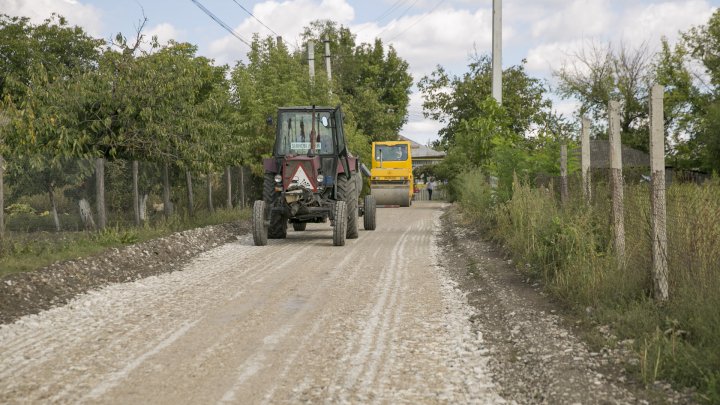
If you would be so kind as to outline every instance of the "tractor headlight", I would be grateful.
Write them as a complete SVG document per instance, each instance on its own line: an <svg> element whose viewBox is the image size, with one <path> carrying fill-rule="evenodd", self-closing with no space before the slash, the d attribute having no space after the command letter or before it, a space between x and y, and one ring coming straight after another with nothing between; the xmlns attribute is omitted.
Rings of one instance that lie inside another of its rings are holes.
<svg viewBox="0 0 720 405"><path fill-rule="evenodd" d="M276 174L278 175L275 175L274 179L276 183L281 183L282 180L282 176L280 174Z"/></svg>
<svg viewBox="0 0 720 405"><path fill-rule="evenodd" d="M322 184L324 180L324 176L321 174L320 173L317 177L317 180L318 184Z"/></svg>

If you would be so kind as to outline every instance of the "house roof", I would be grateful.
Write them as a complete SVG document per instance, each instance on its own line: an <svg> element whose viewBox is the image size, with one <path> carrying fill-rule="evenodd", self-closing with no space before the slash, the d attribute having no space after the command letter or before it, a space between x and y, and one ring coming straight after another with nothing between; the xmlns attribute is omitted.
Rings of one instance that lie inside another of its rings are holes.
<svg viewBox="0 0 720 405"><path fill-rule="evenodd" d="M406 141L410 142L411 146L412 159L434 158L441 159L445 157L446 153L441 151L437 151L426 146L418 143L410 139L400 135L398 140Z"/></svg>

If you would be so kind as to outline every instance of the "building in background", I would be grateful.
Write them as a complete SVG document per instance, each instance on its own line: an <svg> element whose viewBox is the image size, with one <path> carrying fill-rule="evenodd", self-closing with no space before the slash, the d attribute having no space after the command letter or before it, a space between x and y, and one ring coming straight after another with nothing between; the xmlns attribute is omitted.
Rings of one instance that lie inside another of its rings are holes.
<svg viewBox="0 0 720 405"><path fill-rule="evenodd" d="M411 145L412 167L414 168L421 166L436 164L440 163L445 157L446 153L441 151L437 151L426 146L420 144L412 140L400 135L398 140L405 141L409 141Z"/></svg>

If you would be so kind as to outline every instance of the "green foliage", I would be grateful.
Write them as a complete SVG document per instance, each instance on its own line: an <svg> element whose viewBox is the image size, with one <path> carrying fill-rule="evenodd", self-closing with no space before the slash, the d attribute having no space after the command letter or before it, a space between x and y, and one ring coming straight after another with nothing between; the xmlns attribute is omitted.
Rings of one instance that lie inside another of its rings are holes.
<svg viewBox="0 0 720 405"><path fill-rule="evenodd" d="M494 105L486 100L491 99L491 60L487 55L475 59L469 66L470 71L459 77L450 77L441 65L428 76L423 77L417 84L425 99L423 106L426 116L446 124L440 131L442 147L449 148L455 143L457 134L467 130L468 123L481 117L497 116ZM524 71L524 61L521 65L509 67L503 71L503 95L504 121L498 124L506 127L508 131L518 134L525 135L533 125L538 125L543 121L544 113L550 106L550 101L545 98L546 88L539 79L528 76Z"/></svg>
<svg viewBox="0 0 720 405"><path fill-rule="evenodd" d="M333 76L333 90L337 95L345 111L353 113L356 118L355 124L360 132L364 133L373 141L395 140L406 121L412 78L408 72L408 63L399 56L392 45L386 47L380 39L376 39L372 44L365 43L357 45L353 34L348 27L338 26L334 21L318 20L306 27L303 36L305 40L313 39L316 44L315 61L323 60L322 38L329 38L333 60L332 72ZM321 63L320 71L324 73L325 67Z"/></svg>

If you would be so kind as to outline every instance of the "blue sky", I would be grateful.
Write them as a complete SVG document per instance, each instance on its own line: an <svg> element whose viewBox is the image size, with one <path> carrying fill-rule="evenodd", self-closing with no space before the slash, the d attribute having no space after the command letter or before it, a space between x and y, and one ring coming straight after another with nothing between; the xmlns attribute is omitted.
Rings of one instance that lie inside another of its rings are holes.
<svg viewBox="0 0 720 405"><path fill-rule="evenodd" d="M260 1L238 0L198 0L243 37L249 40L254 32L275 36L240 7L244 7L291 44L299 43L299 31L312 20L324 18L334 19L357 33L359 42L370 42L377 36L392 44L401 56L409 62L411 73L416 81L440 64L456 75L463 73L471 53L489 54L491 49L491 18L492 0L282 0ZM658 49L661 35L676 41L679 32L706 22L712 13L720 4L720 0L503 0L503 66L516 65L526 58L528 73L553 83L552 72L572 60L572 55L590 41L624 43L633 48L645 42L651 51ZM0 0L0 13L28 16L39 23L53 11L66 16L71 23L81 26L97 37L109 38L119 31L130 36L144 13L147 18L146 32L164 41L172 39L198 44L200 54L231 65L245 57L248 47L209 18L190 0L136 0L122 1L100 0ZM422 143L436 139L441 124L422 118L421 95L413 91L408 120L401 134ZM559 100L554 97L555 108L563 114L572 115L577 107L573 100Z"/></svg>

